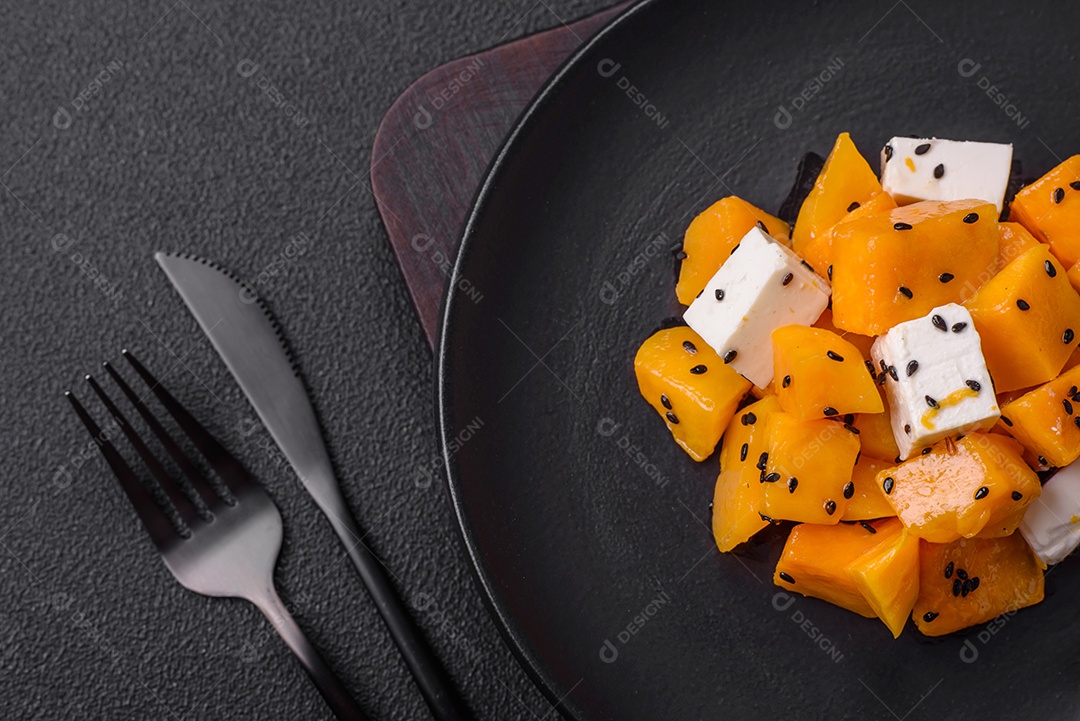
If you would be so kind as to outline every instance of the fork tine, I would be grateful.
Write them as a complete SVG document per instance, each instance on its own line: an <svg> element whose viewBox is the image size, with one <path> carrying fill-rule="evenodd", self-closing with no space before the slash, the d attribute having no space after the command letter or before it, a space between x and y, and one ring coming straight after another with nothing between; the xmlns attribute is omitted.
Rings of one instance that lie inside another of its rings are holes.
<svg viewBox="0 0 1080 721"><path fill-rule="evenodd" d="M126 462L97 425L71 391L66 391L65 395L104 456L108 464L116 476L128 498L155 545L158 549L179 538L172 524Z"/></svg>
<svg viewBox="0 0 1080 721"><path fill-rule="evenodd" d="M159 382L128 350L124 349L121 354L132 366L173 417L185 433L204 456L227 487L235 493L251 482L249 474L239 461L226 450Z"/></svg>
<svg viewBox="0 0 1080 721"><path fill-rule="evenodd" d="M193 504L180 490L170 477L168 472L149 448L130 425L126 418L93 377L87 374L86 380L105 406L108 411L120 426L125 435L179 514L184 523L190 525L194 524L198 517L197 512Z"/></svg>
<svg viewBox="0 0 1080 721"><path fill-rule="evenodd" d="M158 439L209 508L213 508L221 499L213 488L205 479L186 454L114 367L106 361L103 366Z"/></svg>

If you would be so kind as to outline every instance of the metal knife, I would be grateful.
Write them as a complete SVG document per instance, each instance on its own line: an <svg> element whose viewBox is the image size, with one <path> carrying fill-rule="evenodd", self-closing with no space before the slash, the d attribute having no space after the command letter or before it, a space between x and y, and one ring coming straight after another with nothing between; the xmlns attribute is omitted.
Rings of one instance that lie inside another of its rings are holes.
<svg viewBox="0 0 1080 721"><path fill-rule="evenodd" d="M325 514L346 549L387 626L434 717L439 721L458 721L471 718L439 661L434 656L386 575L381 563L363 542L363 536L341 494L309 398L281 341L281 330L260 299L236 275L207 260L189 255L157 252L155 258L246 395L254 409L320 509Z"/></svg>

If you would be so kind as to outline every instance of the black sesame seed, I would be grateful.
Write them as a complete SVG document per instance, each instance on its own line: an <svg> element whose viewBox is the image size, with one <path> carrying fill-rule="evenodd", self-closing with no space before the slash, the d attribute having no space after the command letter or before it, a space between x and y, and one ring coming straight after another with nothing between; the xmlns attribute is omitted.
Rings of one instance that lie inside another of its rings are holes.
<svg viewBox="0 0 1080 721"><path fill-rule="evenodd" d="M899 231L910 230L914 227L908 223L900 222L895 222L894 225L894 229Z"/></svg>
<svg viewBox="0 0 1080 721"><path fill-rule="evenodd" d="M786 388L790 386L791 382L791 376L789 375L785 375L782 381L782 388Z"/></svg>
<svg viewBox="0 0 1080 721"><path fill-rule="evenodd" d="M1043 466L1049 466L1049 464L1046 458L1040 455L1041 456L1037 456L1037 461Z"/></svg>
<svg viewBox="0 0 1080 721"><path fill-rule="evenodd" d="M847 212L851 212L856 209L860 207L860 203L856 201L853 201L847 208Z"/></svg>
<svg viewBox="0 0 1080 721"><path fill-rule="evenodd" d="M851 413L849 413L845 415L843 419L846 424L850 424L854 423L855 416Z"/></svg>
<svg viewBox="0 0 1080 721"><path fill-rule="evenodd" d="M946 272L939 275L938 278L941 283L948 283L954 279L954 275Z"/></svg>
<svg viewBox="0 0 1080 721"><path fill-rule="evenodd" d="M725 364L730 364L737 356L737 351L733 349L727 351L723 357Z"/></svg>
<svg viewBox="0 0 1080 721"><path fill-rule="evenodd" d="M669 411L666 414L666 418L673 424L679 424L680 422L676 415L673 412Z"/></svg>
<svg viewBox="0 0 1080 721"><path fill-rule="evenodd" d="M904 429L906 434L910 435L911 433L911 428L910 424L905 424Z"/></svg>
<svg viewBox="0 0 1080 721"><path fill-rule="evenodd" d="M1065 194L1064 189L1059 187L1054 190L1052 196L1054 204L1059 204L1063 201Z"/></svg>
<svg viewBox="0 0 1080 721"><path fill-rule="evenodd" d="M964 580L968 580L968 574L965 569L960 568L956 570L956 574L959 579L963 581Z"/></svg>
<svg viewBox="0 0 1080 721"><path fill-rule="evenodd" d="M801 259L800 263L812 272L814 272L814 270L813 266L806 261Z"/></svg>
<svg viewBox="0 0 1080 721"><path fill-rule="evenodd" d="M759 220L757 222L757 227L763 232L767 234L768 230L766 226L763 221Z"/></svg>
<svg viewBox="0 0 1080 721"><path fill-rule="evenodd" d="M935 167L933 172L934 178L938 179L942 178L945 172L944 164L940 164Z"/></svg>
<svg viewBox="0 0 1080 721"><path fill-rule="evenodd" d="M980 500L984 498L989 494L989 490L987 486L982 486L975 492L974 496L975 500Z"/></svg>
<svg viewBox="0 0 1080 721"><path fill-rule="evenodd" d="M1023 494L1021 492L1017 491L1013 491L1011 495L1011 496L1014 501L1018 501L1022 499L1023 498Z"/></svg>
<svg viewBox="0 0 1080 721"><path fill-rule="evenodd" d="M1013 422L1007 417L1003 415L1001 417L1002 422L1006 425L1006 426L1011 427L1013 426Z"/></svg>
<svg viewBox="0 0 1080 721"><path fill-rule="evenodd" d="M1016 302L1017 307L1022 311L1026 311L1030 309L1030 304L1026 301L1022 299L1018 299Z"/></svg>
<svg viewBox="0 0 1080 721"><path fill-rule="evenodd" d="M860 449L857 453L855 461L855 465L858 465L859 462L861 457L861 447Z"/></svg>
<svg viewBox="0 0 1080 721"><path fill-rule="evenodd" d="M827 357L832 360L839 362L843 362L844 358L838 354L831 350L827 351Z"/></svg>
<svg viewBox="0 0 1080 721"><path fill-rule="evenodd" d="M740 244L736 244L736 245L730 252L729 256L734 254L739 248L741 244L740 242Z"/></svg>
<svg viewBox="0 0 1080 721"><path fill-rule="evenodd" d="M968 581L964 581L961 586L961 597L966 597L970 591L970 586Z"/></svg>
<svg viewBox="0 0 1080 721"><path fill-rule="evenodd" d="M670 410L672 409L672 405L670 401L666 395L662 394L661 397L661 403L666 409Z"/></svg>
<svg viewBox="0 0 1080 721"><path fill-rule="evenodd" d="M701 292L700 290L699 292L695 297L695 301L698 297L699 299L703 293L704 288Z"/></svg>
<svg viewBox="0 0 1080 721"><path fill-rule="evenodd" d="M688 340L683 342L683 347L686 352L690 354L696 354L697 350L696 346L692 342Z"/></svg>
<svg viewBox="0 0 1080 721"><path fill-rule="evenodd" d="M707 370L707 366L703 365L704 364L700 364L695 366L690 369L690 373L695 375L699 375L704 374Z"/></svg>
<svg viewBox="0 0 1080 721"><path fill-rule="evenodd" d="M824 505L824 509L826 510L827 514L831 516L835 513L836 509L836 503L832 500L828 500Z"/></svg>
<svg viewBox="0 0 1080 721"><path fill-rule="evenodd" d="M1070 328L1066 329L1062 336L1062 339L1065 344L1071 344L1074 339L1075 335L1073 330Z"/></svg>
<svg viewBox="0 0 1080 721"><path fill-rule="evenodd" d="M795 477L790 477L787 483L787 487L790 493L794 493L797 488L798 484L798 479Z"/></svg>
<svg viewBox="0 0 1080 721"><path fill-rule="evenodd" d="M932 397L926 394L925 401L929 407L937 409L939 406L938 402Z"/></svg>
<svg viewBox="0 0 1080 721"><path fill-rule="evenodd" d="M877 532L875 528L866 521L862 521L858 523L862 528L872 534L876 534Z"/></svg>
<svg viewBox="0 0 1080 721"><path fill-rule="evenodd" d="M946 579L950 579L952 577L954 569L954 564L951 560L945 568L944 575Z"/></svg>
<svg viewBox="0 0 1080 721"><path fill-rule="evenodd" d="M979 220L979 215L976 213L970 213L962 219L964 223L969 224L973 224Z"/></svg>
<svg viewBox="0 0 1080 721"><path fill-rule="evenodd" d="M959 333L963 331L969 324L965 322L958 322L953 325L951 329L953 333Z"/></svg>
<svg viewBox="0 0 1080 721"><path fill-rule="evenodd" d="M933 621L937 618L939 614L937 612L929 611L923 615L924 622L929 623Z"/></svg>
<svg viewBox="0 0 1080 721"><path fill-rule="evenodd" d="M884 151L886 162L890 160L893 154L893 149L891 145L887 145L884 147Z"/></svg>
<svg viewBox="0 0 1080 721"><path fill-rule="evenodd" d="M773 523L774 519L760 512L759 511L759 516L760 516L762 520L768 523Z"/></svg>
<svg viewBox="0 0 1080 721"><path fill-rule="evenodd" d="M939 315L936 314L932 316L932 322L933 326L943 332L947 332L948 327L944 319Z"/></svg>
<svg viewBox="0 0 1080 721"><path fill-rule="evenodd" d="M899 456L898 456L894 459L894 463L899 464L901 463L903 459Z"/></svg>
<svg viewBox="0 0 1080 721"><path fill-rule="evenodd" d="M764 483L774 483L780 480L780 474L776 472L773 472L766 475L764 479Z"/></svg>
<svg viewBox="0 0 1080 721"><path fill-rule="evenodd" d="M914 151L916 155L922 155L926 153L930 150L931 144L929 143L923 143L916 147Z"/></svg>
<svg viewBox="0 0 1080 721"><path fill-rule="evenodd" d="M860 430L850 423L844 423L844 429L856 435L860 435Z"/></svg>
<svg viewBox="0 0 1080 721"><path fill-rule="evenodd" d="M898 287L898 292L903 295L909 299L913 299L913 294L911 290L903 286Z"/></svg>
<svg viewBox="0 0 1080 721"><path fill-rule="evenodd" d="M832 407L825 407L823 410L823 414L828 417L835 416L839 414L838 410Z"/></svg>
<svg viewBox="0 0 1080 721"><path fill-rule="evenodd" d="M759 471L760 470L764 471L767 465L768 457L768 452L762 452L759 457L756 467Z"/></svg>
<svg viewBox="0 0 1080 721"><path fill-rule="evenodd" d="M1073 181L1069 184L1072 189L1076 190L1080 190L1080 181Z"/></svg>
<svg viewBox="0 0 1080 721"><path fill-rule="evenodd" d="M1044 262L1044 267L1047 275L1052 278L1057 276L1057 270L1052 261L1048 260Z"/></svg>
<svg viewBox="0 0 1080 721"><path fill-rule="evenodd" d="M1067 415L1073 415L1074 411L1073 406L1069 399L1062 399L1063 408L1064 408Z"/></svg>
<svg viewBox="0 0 1080 721"><path fill-rule="evenodd" d="M910 360L906 367L906 373L907 377L911 377L919 368L919 364L917 360Z"/></svg>
<svg viewBox="0 0 1080 721"><path fill-rule="evenodd" d="M854 486L853 482L849 482L844 485L843 490L843 495L845 499L851 499L854 494Z"/></svg>
<svg viewBox="0 0 1080 721"><path fill-rule="evenodd" d="M869 360L865 360L865 364L872 378L876 379L876 374L875 369L873 363Z"/></svg>
<svg viewBox="0 0 1080 721"><path fill-rule="evenodd" d="M1079 429L1080 427L1080 416L1076 416L1075 418L1074 416L1074 423Z"/></svg>
<svg viewBox="0 0 1080 721"><path fill-rule="evenodd" d="M968 380L964 382L969 388L977 393L981 391L981 385L978 381L972 380Z"/></svg>
<svg viewBox="0 0 1080 721"><path fill-rule="evenodd" d="M898 374L895 366L889 366L888 372L890 377L895 381L898 381Z"/></svg>
<svg viewBox="0 0 1080 721"><path fill-rule="evenodd" d="M879 361L881 369L883 373L887 373L889 367L887 363L884 359L883 359Z"/></svg>
<svg viewBox="0 0 1080 721"><path fill-rule="evenodd" d="M932 450L930 447L922 448L921 455L927 455L932 452L930 451Z"/></svg>
<svg viewBox="0 0 1080 721"><path fill-rule="evenodd" d="M954 580L952 589L952 593L954 597L959 596L963 587L963 582L958 578Z"/></svg>
<svg viewBox="0 0 1080 721"><path fill-rule="evenodd" d="M888 377L887 373L883 372L878 378L877 384L880 386L884 385Z"/></svg>
<svg viewBox="0 0 1080 721"><path fill-rule="evenodd" d="M980 583L980 579L976 576L969 579L969 585L970 591L974 591L979 587Z"/></svg>
<svg viewBox="0 0 1080 721"><path fill-rule="evenodd" d="M789 272L783 277L782 281L782 285L786 287L786 286L790 284L793 279L793 274Z"/></svg>
<svg viewBox="0 0 1080 721"><path fill-rule="evenodd" d="M749 448L748 443L744 443L741 448L740 453L740 461L743 462L746 460Z"/></svg>
<svg viewBox="0 0 1080 721"><path fill-rule="evenodd" d="M714 294L717 301L723 301L725 296L725 291L722 289L717 289Z"/></svg>
<svg viewBox="0 0 1080 721"><path fill-rule="evenodd" d="M827 275L830 281L831 279L832 281L833 271L833 266L829 265L827 269Z"/></svg>
<svg viewBox="0 0 1080 721"><path fill-rule="evenodd" d="M891 494L894 487L895 482L892 477L886 477L883 482L883 490L887 495Z"/></svg>
<svg viewBox="0 0 1080 721"><path fill-rule="evenodd" d="M756 415L752 412L748 412L742 415L741 420L742 425L753 425L757 421Z"/></svg>
<svg viewBox="0 0 1080 721"><path fill-rule="evenodd" d="M785 572L782 571L778 573L779 578L790 584L794 584L795 582L794 578Z"/></svg>

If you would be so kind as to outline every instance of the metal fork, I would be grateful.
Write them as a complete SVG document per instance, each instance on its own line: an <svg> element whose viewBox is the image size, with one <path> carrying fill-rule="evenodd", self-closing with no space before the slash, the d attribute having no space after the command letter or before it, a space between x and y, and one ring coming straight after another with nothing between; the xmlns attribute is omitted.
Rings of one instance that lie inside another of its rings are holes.
<svg viewBox="0 0 1080 721"><path fill-rule="evenodd" d="M282 520L273 500L247 471L127 350L122 351L125 358L212 467L232 496L220 494L202 474L113 366L106 362L103 366L186 477L206 510L201 512L169 474L92 375L85 378L129 440L187 529L180 531L70 390L65 394L108 462L170 571L181 585L192 591L211 597L239 597L257 606L299 660L338 719L363 720L367 717L305 636L274 589L273 574L282 540Z"/></svg>

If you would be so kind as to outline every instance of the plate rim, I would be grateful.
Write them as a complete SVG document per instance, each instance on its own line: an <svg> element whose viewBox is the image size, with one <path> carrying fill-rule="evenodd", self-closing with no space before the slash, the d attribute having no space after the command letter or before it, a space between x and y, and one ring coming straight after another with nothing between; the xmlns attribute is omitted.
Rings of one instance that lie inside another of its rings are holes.
<svg viewBox="0 0 1080 721"><path fill-rule="evenodd" d="M445 472L444 485L449 495L458 530L458 535L465 547L471 572L480 589L483 602L500 635L522 668L559 714L572 721L587 721L563 705L570 693L560 696L538 660L526 651L521 639L511 626L511 618L499 608L494 597L494 581L481 570L479 551L465 515L465 505L458 490L460 478L450 447L452 436L449 402L447 395L449 347L452 330L451 318L460 300L461 293L458 289L465 258L473 249L473 240L478 220L489 202L491 193L519 137L536 121L536 117L558 91L568 76L578 71L583 58L617 32L633 17L666 0L639 0L615 17L584 42L563 62L522 111L490 162L470 206L461 234L439 314L438 333L435 349L436 377L436 421L441 455Z"/></svg>

